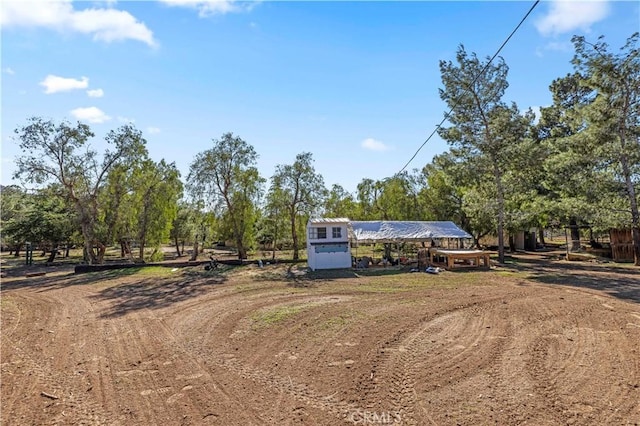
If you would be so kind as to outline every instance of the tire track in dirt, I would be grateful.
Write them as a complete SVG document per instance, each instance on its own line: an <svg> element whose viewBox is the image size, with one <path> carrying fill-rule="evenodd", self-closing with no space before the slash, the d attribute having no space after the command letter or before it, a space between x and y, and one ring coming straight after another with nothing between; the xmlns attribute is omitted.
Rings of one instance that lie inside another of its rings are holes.
<svg viewBox="0 0 640 426"><path fill-rule="evenodd" d="M3 333L3 424L14 424L290 424L299 423L323 425L364 422L367 414L398 413L386 418L387 423L448 425L453 424L640 424L640 328L628 325L637 322L638 305L614 299L595 291L581 291L509 280L499 285L440 289L418 288L407 293L374 294L357 291L359 283L327 283L325 287L300 290L268 282L235 284L231 278L229 283L177 303L117 308L127 294L118 299L100 297L104 284L39 289L23 288L9 293L24 311L12 335ZM269 326L255 327L255 316L302 305L306 308ZM37 394L43 387L62 398L52 401ZM21 401L12 387L24 383ZM21 364L34 375L19 377ZM487 279L501 280L501 276L486 272ZM346 305L326 301L346 301Z"/></svg>
<svg viewBox="0 0 640 426"><path fill-rule="evenodd" d="M249 380L263 388L267 394L273 394L274 390L280 394L286 395L307 407L320 410L344 421L348 421L348 416L359 409L357 405L341 400L334 395L325 395L315 390L311 386L298 382L289 376L284 377L277 374L254 367L245 364L233 354L225 350L224 346L213 348L205 345L208 339L204 338L197 341L189 340L182 342L183 346L187 352L245 380ZM211 310L206 304L200 307L192 306L188 308L192 315L200 324L200 328L204 323L209 330L208 335L214 336L212 331L218 327L226 329L231 324L236 326L230 337L237 333L237 326L246 327L245 320L249 312L255 313L264 310L276 309L288 306L305 306L311 309L327 303L335 303L346 298L334 295L328 296L319 296L280 294L268 298L260 297L255 297L250 304L245 302L240 310L233 300L225 304L218 299L209 302L216 306L216 310ZM176 321L177 328L181 329L195 322L187 316L180 315L180 319ZM232 299L238 295L231 295ZM206 309L205 313L200 311Z"/></svg>
<svg viewBox="0 0 640 426"><path fill-rule="evenodd" d="M425 403L427 396L444 388L455 386L459 382L490 368L493 358L500 353L505 343L503 339L509 327L486 307L501 306L516 295L485 295L471 294L469 299L463 303L453 300L439 306L436 314L411 325L375 347L371 364L371 370L359 377L355 390L369 411L389 413L397 413L403 424L437 424Z"/></svg>
<svg viewBox="0 0 640 426"><path fill-rule="evenodd" d="M627 385L626 390L615 384L613 379L632 383L638 380L638 359L628 359L628 348L634 346L634 341L623 335L619 326L608 326L619 321L609 307L602 307L602 301L591 301L586 292L544 287L535 289L533 294L510 305L508 317L515 325L513 334L491 373L498 397L492 407L497 422L510 424L530 422L552 425L562 423L595 424L624 424L623 419L633 417L633 400L638 411L638 393L633 394L633 385ZM608 299L608 304L616 304L614 300ZM537 304L529 302L535 297ZM504 410L505 405L512 409ZM636 340L636 348L640 341Z"/></svg>
<svg viewBox="0 0 640 426"><path fill-rule="evenodd" d="M3 410L9 410L13 416L21 419L17 424L32 422L40 424L81 424L86 425L119 424L115 418L99 404L87 396L81 378L74 374L69 374L70 368L69 359L65 357L61 358L57 356L59 346L66 347L69 339L69 310L59 302L54 293L33 295L29 293L22 293L21 298L39 307L32 313L38 317L34 322L39 323L39 331L30 335L29 341L18 341L8 336L3 336L4 343L8 344L11 355L20 359L21 372L13 371L12 375L22 374L24 379L20 381L20 386L13 386L10 398L3 390ZM39 395L43 401L42 410L14 411L17 407L21 407L20 401L28 395ZM2 345L5 352L8 346ZM68 418L73 418L72 423Z"/></svg>
<svg viewBox="0 0 640 426"><path fill-rule="evenodd" d="M206 367L190 352L185 350L175 336L155 313L149 310L129 314L121 319L110 321L111 335L118 333L111 341L111 352L108 357L112 379L106 381L117 384L107 394L117 394L121 404L125 405L135 416L138 421L144 424L151 424L158 418L172 419L176 422L199 424L206 419L220 421L224 418L219 413L233 409L235 413L232 420L240 424L251 424L262 423L259 413L244 405L242 400L226 391L217 384L213 371ZM148 407L141 411L135 407Z"/></svg>
<svg viewBox="0 0 640 426"><path fill-rule="evenodd" d="M421 396L442 387L450 387L467 378L469 374L477 374L483 369L489 368L489 362L500 350L499 342L491 338L499 331L486 325L486 318L474 312L477 308L464 308L443 314L427 322L398 342L388 347L384 351L389 354L378 374L378 382L391 383L384 398L392 404L386 410L399 412L403 424L414 425L423 424L424 420L434 423L428 412L422 410L420 414L416 413Z"/></svg>
<svg viewBox="0 0 640 426"><path fill-rule="evenodd" d="M565 313L559 311L555 313L554 320L547 322L545 334L536 336L533 340L527 365L534 385L534 390L549 400L548 409L556 413L556 419L569 422L600 424L614 424L630 416L640 422L640 394L636 387L638 379L638 358L629 356L625 349L633 345L621 331L611 330L602 330L602 325L608 322L617 322L613 315L615 301L611 300L603 304L599 299L595 304L579 312L573 312L569 321ZM602 391L594 392L594 383L598 383ZM636 340L636 347L640 347Z"/></svg>

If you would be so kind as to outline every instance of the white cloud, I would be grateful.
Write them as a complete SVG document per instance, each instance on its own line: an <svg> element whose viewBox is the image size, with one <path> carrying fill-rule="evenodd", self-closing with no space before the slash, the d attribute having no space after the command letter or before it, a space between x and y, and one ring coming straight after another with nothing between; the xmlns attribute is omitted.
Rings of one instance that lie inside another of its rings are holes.
<svg viewBox="0 0 640 426"><path fill-rule="evenodd" d="M53 75L49 74L51 75L47 75L43 81L38 84L45 87L45 93L50 94L78 89L84 89L88 87L89 78L85 77L81 77L81 79L67 78Z"/></svg>
<svg viewBox="0 0 640 426"><path fill-rule="evenodd" d="M119 116L117 118L118 123L119 122L128 124L130 123L134 123L135 121L136 120L127 117Z"/></svg>
<svg viewBox="0 0 640 426"><path fill-rule="evenodd" d="M198 10L199 16L202 17L206 17L218 14L223 14L233 12L238 12L251 10L258 1L246 2L238 2L235 0L159 0L163 3L169 6L187 7Z"/></svg>
<svg viewBox="0 0 640 426"><path fill-rule="evenodd" d="M574 48L573 44L569 41L565 41L561 42L552 41L547 43L542 47L537 47L535 52L536 56L540 57L544 57L545 53L549 51L554 52L573 52Z"/></svg>
<svg viewBox="0 0 640 426"><path fill-rule="evenodd" d="M364 140L363 140L361 144L362 147L369 150L376 151L386 151L391 149L382 142L372 138L368 138Z"/></svg>
<svg viewBox="0 0 640 426"><path fill-rule="evenodd" d="M161 132L161 129L157 127L148 127L147 129L148 133L153 134L157 134Z"/></svg>
<svg viewBox="0 0 640 426"><path fill-rule="evenodd" d="M0 10L0 24L4 27L42 27L57 30L61 32L69 31L92 35L94 40L109 42L130 39L140 41L152 46L156 46L152 31L128 12L109 8L95 8L76 10L69 0L59 1L3 1Z"/></svg>
<svg viewBox="0 0 640 426"><path fill-rule="evenodd" d="M572 43L568 41L562 42L552 42L554 41L547 43L544 48L546 50L552 51L567 52L573 52L574 48L573 44Z"/></svg>
<svg viewBox="0 0 640 426"><path fill-rule="evenodd" d="M608 16L610 9L608 1L601 0L589 1L557 0L550 1L549 13L535 22L535 26L540 33L545 36L554 35L571 32L577 29L587 32L590 31L590 26L595 23L602 20Z"/></svg>
<svg viewBox="0 0 640 426"><path fill-rule="evenodd" d="M15 73L15 72L12 68L8 67L2 69L3 72L10 75L14 75Z"/></svg>
<svg viewBox="0 0 640 426"><path fill-rule="evenodd" d="M111 117L105 114L103 111L96 107L89 107L85 108L76 108L70 112L76 119L86 121L90 123L103 123L111 119Z"/></svg>
<svg viewBox="0 0 640 426"><path fill-rule="evenodd" d="M99 88L100 89L95 89L87 90L86 92L89 97L95 98L99 98L105 95L103 90Z"/></svg>

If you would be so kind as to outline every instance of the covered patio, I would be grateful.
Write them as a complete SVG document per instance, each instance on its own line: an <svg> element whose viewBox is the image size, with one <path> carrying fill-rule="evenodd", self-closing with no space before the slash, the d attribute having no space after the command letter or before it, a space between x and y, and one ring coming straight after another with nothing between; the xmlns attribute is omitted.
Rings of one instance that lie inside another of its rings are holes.
<svg viewBox="0 0 640 426"><path fill-rule="evenodd" d="M404 264L416 263L419 268L429 265L443 267L449 269L461 266L489 266L489 256L486 252L468 249L472 240L472 236L451 221L349 221L349 234L351 245L355 250L355 257L358 258L358 249L359 245L382 244L395 246L398 260ZM402 254L400 247L406 247L406 243L413 243L419 247L417 256L409 257L403 250ZM381 259L371 259L373 264L378 264Z"/></svg>

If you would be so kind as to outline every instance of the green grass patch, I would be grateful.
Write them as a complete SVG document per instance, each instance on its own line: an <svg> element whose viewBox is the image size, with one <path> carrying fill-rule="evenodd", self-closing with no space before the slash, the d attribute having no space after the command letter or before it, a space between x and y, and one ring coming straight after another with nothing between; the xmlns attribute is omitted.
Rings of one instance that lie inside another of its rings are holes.
<svg viewBox="0 0 640 426"><path fill-rule="evenodd" d="M0 307L3 309L8 309L15 308L15 302L13 302L10 298L6 296L2 296L0 299Z"/></svg>
<svg viewBox="0 0 640 426"><path fill-rule="evenodd" d="M409 291L410 289L409 287L399 286L395 286L383 283L370 283L363 285L359 285L353 289L366 293L395 293Z"/></svg>
<svg viewBox="0 0 640 426"><path fill-rule="evenodd" d="M499 271L495 272L496 275L506 277L513 277L519 275L518 273L511 271Z"/></svg>
<svg viewBox="0 0 640 426"><path fill-rule="evenodd" d="M361 319L365 316L362 312L350 310L336 316L320 319L317 324L317 328L321 330L326 330L337 331L343 329L349 325Z"/></svg>
<svg viewBox="0 0 640 426"><path fill-rule="evenodd" d="M172 271L173 268L160 266L148 266L150 267L142 266L138 267L115 269L106 271L92 272L90 274L97 278L116 279L122 277L136 276L145 277L155 277L162 278L175 276L181 272L179 271Z"/></svg>
<svg viewBox="0 0 640 426"><path fill-rule="evenodd" d="M303 310L311 306L308 304L302 304L304 305L283 306L271 309L267 311L254 314L251 318L256 326L266 326L276 324L296 315Z"/></svg>

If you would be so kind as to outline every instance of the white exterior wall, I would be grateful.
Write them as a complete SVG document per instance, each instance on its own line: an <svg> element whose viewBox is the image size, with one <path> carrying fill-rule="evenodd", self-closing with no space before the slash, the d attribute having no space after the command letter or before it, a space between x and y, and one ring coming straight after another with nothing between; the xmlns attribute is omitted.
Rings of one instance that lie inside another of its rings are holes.
<svg viewBox="0 0 640 426"><path fill-rule="evenodd" d="M321 269L332 269L349 268L352 266L351 259L351 253L348 235L348 221L341 222L331 221L324 221L316 219L309 221L307 228L307 249L308 265L312 270ZM326 228L326 238L312 238L312 234L317 234L317 228ZM340 237L336 238L333 237L333 228L340 228Z"/></svg>

